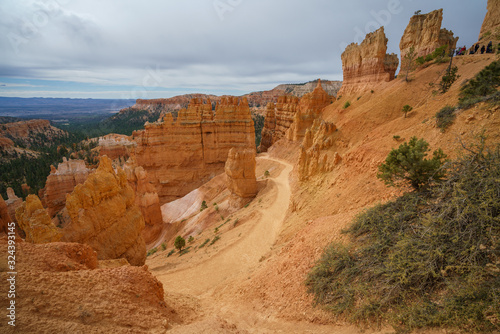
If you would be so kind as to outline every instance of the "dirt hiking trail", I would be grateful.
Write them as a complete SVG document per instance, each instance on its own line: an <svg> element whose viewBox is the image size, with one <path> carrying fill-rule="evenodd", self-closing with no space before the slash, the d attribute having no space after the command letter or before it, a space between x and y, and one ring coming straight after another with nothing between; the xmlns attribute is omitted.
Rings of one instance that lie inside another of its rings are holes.
<svg viewBox="0 0 500 334"><path fill-rule="evenodd" d="M269 177L264 195L259 194L254 201L260 205L251 211L250 218L242 225L221 234L221 239L225 242L217 245L209 255L198 253L181 257L173 256L168 259L157 257L147 261L151 272L163 283L166 302L176 311L182 322L181 324L173 324L168 333L334 333L347 334L360 333L357 328L350 326L328 326L310 323L288 321L258 312L251 304L246 304L234 297L235 287L246 281L259 266L262 259L269 255L279 234L288 209L291 197L291 191L289 179L293 166L285 161L274 159L262 154L257 159L258 163L274 164L273 170L281 170L278 175Z"/></svg>

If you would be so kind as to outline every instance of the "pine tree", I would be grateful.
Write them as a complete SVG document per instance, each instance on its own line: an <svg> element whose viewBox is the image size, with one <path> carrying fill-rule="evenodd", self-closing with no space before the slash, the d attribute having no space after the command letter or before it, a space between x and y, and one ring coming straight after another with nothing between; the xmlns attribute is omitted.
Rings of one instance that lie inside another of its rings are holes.
<svg viewBox="0 0 500 334"><path fill-rule="evenodd" d="M419 139L412 137L408 143L403 143L398 149L394 149L390 152L385 161L379 168L378 178L384 181L387 186L398 186L406 184L410 184L415 190L419 190L427 186L431 182L440 182L445 176L445 170L442 165L446 162L446 156L441 149L434 151L432 159L426 159L429 145L424 139Z"/></svg>

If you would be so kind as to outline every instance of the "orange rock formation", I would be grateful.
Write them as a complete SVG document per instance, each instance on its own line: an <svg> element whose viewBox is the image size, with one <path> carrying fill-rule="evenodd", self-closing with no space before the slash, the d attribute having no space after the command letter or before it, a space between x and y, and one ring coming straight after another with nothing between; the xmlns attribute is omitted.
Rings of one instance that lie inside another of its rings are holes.
<svg viewBox="0 0 500 334"><path fill-rule="evenodd" d="M335 125L318 118L314 120L313 125L305 131L306 133L301 146L301 151L298 166L299 179L302 181L318 173L322 173L331 171L335 165L339 163L340 157L337 152L333 156L329 156L328 149L333 146L333 140L332 135L336 129Z"/></svg>
<svg viewBox="0 0 500 334"><path fill-rule="evenodd" d="M426 14L415 15L411 18L409 23L405 30L400 42L400 49L403 69L405 67L404 58L412 46L414 50L416 57L425 56L431 53L437 48L446 45L450 48L455 49L458 39L453 36L453 32L446 29L441 29L441 26L443 18L443 10L439 9Z"/></svg>
<svg viewBox="0 0 500 334"><path fill-rule="evenodd" d="M254 149L238 149L232 148L229 152L225 167L225 172L227 176L227 188L235 195L242 198L253 198L257 193L257 185L255 173L256 163L255 157L256 153Z"/></svg>
<svg viewBox="0 0 500 334"><path fill-rule="evenodd" d="M399 63L398 58L396 54L386 54L388 40L385 35L384 26L374 32L367 34L364 40L360 45L353 43L348 46L342 54L343 83L338 95L344 95L354 91L359 91L364 90L378 83L390 81L394 79Z"/></svg>
<svg viewBox="0 0 500 334"><path fill-rule="evenodd" d="M135 203L135 195L133 190L127 182L127 177L124 171L119 168L117 173L113 170L110 159L104 156L100 158L100 163L97 171L89 175L85 182L76 186L72 194L68 195L66 201L66 208L71 220L63 229L64 235L61 241L82 243L90 245L97 253L98 259L107 259L126 258L131 265L144 265L146 254L145 242L141 234L144 227L144 220L140 210Z"/></svg>
<svg viewBox="0 0 500 334"><path fill-rule="evenodd" d="M118 159L122 158L124 163L129 157L136 145L134 141L130 140L130 136L115 134L110 134L99 138L99 154L102 156L106 155L112 160Z"/></svg>
<svg viewBox="0 0 500 334"><path fill-rule="evenodd" d="M46 185L43 190L39 193L42 202L47 209L50 216L53 217L61 210L65 207L66 199L66 195L71 193L74 189L76 185L83 183L87 178L90 172L87 168L83 160L68 160L63 157L63 162L58 165L57 169L53 166L51 166L51 173L47 178Z"/></svg>
<svg viewBox="0 0 500 334"><path fill-rule="evenodd" d="M34 195L28 195L25 202L22 205L16 212L16 218L19 225L26 235L26 241L33 243L46 243L59 241L61 239L62 235L61 229L57 228L52 222L48 213L44 208L38 196Z"/></svg>
<svg viewBox="0 0 500 334"><path fill-rule="evenodd" d="M495 0L488 0L487 7L487 12L480 31L479 38L480 43L486 44L490 41L493 41L496 45L500 40L500 2Z"/></svg>
<svg viewBox="0 0 500 334"><path fill-rule="evenodd" d="M150 181L147 173L143 168L136 165L135 160L132 156L124 167L124 171L126 172L128 182L136 194L135 201L136 204L140 209L144 218L145 224L145 228L142 233L144 239L146 244L149 244L157 239L160 235L163 223L161 209L157 192L154 186Z"/></svg>
<svg viewBox="0 0 500 334"><path fill-rule="evenodd" d="M14 190L11 188L7 188L7 194L8 200L7 198L6 202L8 209L9 216L17 222L16 218L16 212L17 208L21 207L23 203L22 199L16 196Z"/></svg>
<svg viewBox="0 0 500 334"><path fill-rule="evenodd" d="M269 147L273 144L273 137L275 132L276 126L276 113L275 109L276 107L274 103L271 102L267 104L265 118L264 126L261 133L261 142L259 148L260 152L266 152Z"/></svg>
<svg viewBox="0 0 500 334"><path fill-rule="evenodd" d="M300 141L304 138L307 129L313 125L314 120L318 118L322 110L332 102L332 97L325 92L319 82L314 91L302 97L299 102L298 111L294 115L293 122L287 131L286 136L288 140L295 141Z"/></svg>
<svg viewBox="0 0 500 334"><path fill-rule="evenodd" d="M9 223L12 222L11 218L9 214L7 205L2 196L0 196L0 233L6 233L8 232L7 228Z"/></svg>
<svg viewBox="0 0 500 334"><path fill-rule="evenodd" d="M210 99L205 104L202 99L193 99L187 109L180 110L175 122L171 114L166 114L162 122L157 122L145 125L145 130L134 132L133 136L137 142L136 155L137 164L143 167L158 192L161 204L180 198L200 186L219 173L223 172L228 153L232 147L245 148L252 148L255 144L254 125L251 116L247 100L233 97L224 98L218 103L214 114Z"/></svg>
<svg viewBox="0 0 500 334"><path fill-rule="evenodd" d="M265 152L273 144L285 136L286 132L290 127L294 120L295 115L299 109L299 98L294 96L280 96L276 105L270 104L267 106L265 122L262 134L261 146L259 147L260 151Z"/></svg>

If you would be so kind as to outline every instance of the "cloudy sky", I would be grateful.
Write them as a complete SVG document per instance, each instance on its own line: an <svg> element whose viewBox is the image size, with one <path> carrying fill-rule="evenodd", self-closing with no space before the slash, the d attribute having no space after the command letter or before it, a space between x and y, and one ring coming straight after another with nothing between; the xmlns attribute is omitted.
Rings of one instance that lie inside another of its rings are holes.
<svg viewBox="0 0 500 334"><path fill-rule="evenodd" d="M440 8L444 9L443 27L450 29L459 37L459 45L470 45L476 42L485 13L487 0L226 0L0 0L0 96L99 98L148 98L167 97L194 92L241 95L253 91L270 89L281 83L298 83L320 78L342 81L341 54L346 45L352 42L361 42L365 34L383 25L389 39L388 50L399 54L399 41L410 18L417 9L425 13Z"/></svg>

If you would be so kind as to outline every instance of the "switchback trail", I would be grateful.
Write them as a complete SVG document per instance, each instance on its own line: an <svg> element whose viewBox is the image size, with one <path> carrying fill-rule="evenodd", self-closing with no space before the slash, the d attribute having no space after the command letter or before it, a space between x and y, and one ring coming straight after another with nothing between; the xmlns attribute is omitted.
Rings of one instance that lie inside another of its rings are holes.
<svg viewBox="0 0 500 334"><path fill-rule="evenodd" d="M259 159L265 159L276 162L286 167L277 177L269 179L277 188L276 197L271 205L264 210L260 210L256 221L249 221L244 224L252 224L250 231L245 235L207 260L192 267L164 272L153 272L163 284L166 290L186 294L198 296L208 293L221 284L226 283L240 275L245 275L254 266L258 264L263 255L267 253L277 238L290 201L291 193L288 177L294 166L283 161L261 156Z"/></svg>

